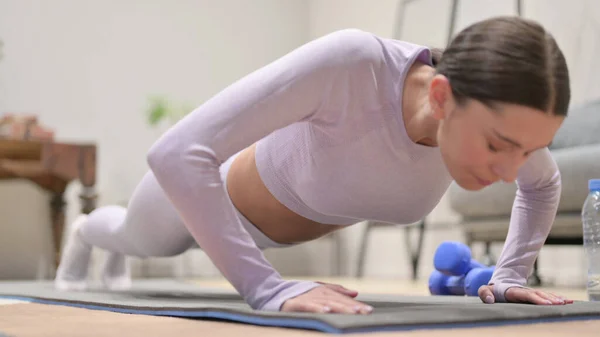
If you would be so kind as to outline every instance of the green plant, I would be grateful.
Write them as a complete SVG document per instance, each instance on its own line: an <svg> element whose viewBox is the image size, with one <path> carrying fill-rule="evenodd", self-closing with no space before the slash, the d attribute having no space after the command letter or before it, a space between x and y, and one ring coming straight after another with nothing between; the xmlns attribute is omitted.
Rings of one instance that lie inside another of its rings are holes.
<svg viewBox="0 0 600 337"><path fill-rule="evenodd" d="M176 106L166 98L163 96L155 96L157 95L149 97L149 107L146 112L149 125L154 126L160 123L161 121L166 120L171 124L174 124L192 110L189 106L186 105Z"/></svg>

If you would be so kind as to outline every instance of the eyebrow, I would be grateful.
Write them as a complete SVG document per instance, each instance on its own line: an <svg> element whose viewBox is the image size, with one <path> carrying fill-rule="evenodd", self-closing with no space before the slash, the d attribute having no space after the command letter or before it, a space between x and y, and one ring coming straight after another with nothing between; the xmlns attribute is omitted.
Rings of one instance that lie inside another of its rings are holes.
<svg viewBox="0 0 600 337"><path fill-rule="evenodd" d="M519 148L522 148L522 145L516 141L509 138L500 134L497 130L493 129L494 134L499 138L506 142L510 143L515 146Z"/></svg>
<svg viewBox="0 0 600 337"><path fill-rule="evenodd" d="M520 143L499 133L497 130L493 129L494 134L499 138L504 141L509 143L517 147L522 149L523 147ZM550 144L545 145L537 148L529 152L532 152L539 149L550 146L551 142Z"/></svg>

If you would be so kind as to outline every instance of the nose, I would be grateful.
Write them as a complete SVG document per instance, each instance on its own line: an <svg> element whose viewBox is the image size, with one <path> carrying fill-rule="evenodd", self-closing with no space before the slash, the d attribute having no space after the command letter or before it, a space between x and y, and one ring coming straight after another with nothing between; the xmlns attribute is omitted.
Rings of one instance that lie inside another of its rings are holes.
<svg viewBox="0 0 600 337"><path fill-rule="evenodd" d="M496 163L492 166L492 172L505 182L510 183L514 182L517 178L519 169L524 162L524 158L516 158L515 156L511 156L502 160L502 162Z"/></svg>
<svg viewBox="0 0 600 337"><path fill-rule="evenodd" d="M510 169L511 168L508 169L503 166L498 165L494 165L492 168L493 173L505 182L510 183L514 182L517 178L517 174L516 170Z"/></svg>

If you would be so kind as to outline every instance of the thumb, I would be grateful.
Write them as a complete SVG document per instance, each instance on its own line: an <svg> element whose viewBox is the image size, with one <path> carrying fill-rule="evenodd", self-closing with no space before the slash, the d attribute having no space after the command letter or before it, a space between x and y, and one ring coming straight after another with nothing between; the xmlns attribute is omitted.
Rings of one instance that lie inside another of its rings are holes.
<svg viewBox="0 0 600 337"><path fill-rule="evenodd" d="M321 282L316 282L321 284L330 289L342 294L352 297L356 297L359 293L357 291L348 289L340 285L336 284L332 284Z"/></svg>
<svg viewBox="0 0 600 337"><path fill-rule="evenodd" d="M490 304L494 304L495 300L492 290L492 286L486 285L482 286L478 289L478 294L481 300L485 303Z"/></svg>

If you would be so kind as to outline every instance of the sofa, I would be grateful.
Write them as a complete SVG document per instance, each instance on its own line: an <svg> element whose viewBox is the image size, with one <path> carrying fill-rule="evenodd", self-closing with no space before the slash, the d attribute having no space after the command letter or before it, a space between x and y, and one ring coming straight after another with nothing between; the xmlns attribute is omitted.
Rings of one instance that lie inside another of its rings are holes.
<svg viewBox="0 0 600 337"><path fill-rule="evenodd" d="M582 234L581 210L588 193L588 179L600 178L600 99L571 108L565 121L557 133L549 148L561 172L562 188L561 197L555 221L545 245L582 245ZM478 191L466 191L453 182L448 192L448 196L451 209L460 215L461 220L460 225L464 231L466 243L472 246L476 242L484 243L486 254L484 263L494 264L494 258L490 253L490 246L495 243L503 243L507 234L510 215L517 187L515 183L497 183ZM536 263L534 270L529 281L533 286L542 284Z"/></svg>

